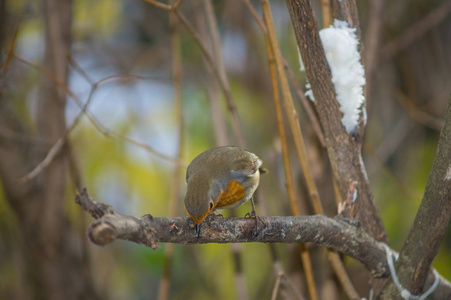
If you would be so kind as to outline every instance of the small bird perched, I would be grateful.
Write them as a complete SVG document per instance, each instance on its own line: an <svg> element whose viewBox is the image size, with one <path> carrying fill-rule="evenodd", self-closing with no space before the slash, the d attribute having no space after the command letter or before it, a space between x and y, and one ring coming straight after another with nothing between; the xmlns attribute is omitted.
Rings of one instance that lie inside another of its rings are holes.
<svg viewBox="0 0 451 300"><path fill-rule="evenodd" d="M187 169L186 176L187 190L185 198L185 209L187 213L193 220L196 225L197 235L199 238L200 229L200 225L205 219L210 214L216 209L229 208L237 207L252 198L254 192L259 184L261 161L256 155L240 148L232 146L225 146L210 149L198 155L189 165ZM252 199L252 209L251 216L255 216L255 207Z"/></svg>

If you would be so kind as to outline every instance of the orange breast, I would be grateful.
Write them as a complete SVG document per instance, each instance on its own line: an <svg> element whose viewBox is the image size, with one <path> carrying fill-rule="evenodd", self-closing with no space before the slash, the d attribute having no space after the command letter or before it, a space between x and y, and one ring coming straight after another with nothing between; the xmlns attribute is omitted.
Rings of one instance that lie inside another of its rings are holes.
<svg viewBox="0 0 451 300"><path fill-rule="evenodd" d="M231 180L229 184L228 188L226 191L222 191L219 197L218 203L216 204L216 208L226 207L234 204L241 200L244 196L245 195L245 191L242 184L241 184L235 180Z"/></svg>

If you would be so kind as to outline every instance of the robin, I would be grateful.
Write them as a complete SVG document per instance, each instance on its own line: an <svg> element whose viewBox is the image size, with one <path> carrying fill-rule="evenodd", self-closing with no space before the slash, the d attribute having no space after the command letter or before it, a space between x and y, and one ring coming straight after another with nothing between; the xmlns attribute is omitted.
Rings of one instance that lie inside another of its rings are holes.
<svg viewBox="0 0 451 300"><path fill-rule="evenodd" d="M223 146L210 149L198 155L189 165L187 169L186 176L187 190L185 198L185 209L187 213L193 220L196 225L197 237L199 237L200 231L200 225L215 209L232 208L236 207L251 199L252 203L252 211L249 215L255 217L255 208L252 196L259 183L262 161L254 154L240 148L231 146Z"/></svg>

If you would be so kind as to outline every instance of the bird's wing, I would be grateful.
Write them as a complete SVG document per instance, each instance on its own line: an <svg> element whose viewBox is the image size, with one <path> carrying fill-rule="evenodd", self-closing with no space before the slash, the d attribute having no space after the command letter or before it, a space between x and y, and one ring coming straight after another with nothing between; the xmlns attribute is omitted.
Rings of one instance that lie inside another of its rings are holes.
<svg viewBox="0 0 451 300"><path fill-rule="evenodd" d="M236 156L236 158L232 161L231 172L233 178L246 177L252 177L259 169L263 162L254 154L246 151L241 154Z"/></svg>

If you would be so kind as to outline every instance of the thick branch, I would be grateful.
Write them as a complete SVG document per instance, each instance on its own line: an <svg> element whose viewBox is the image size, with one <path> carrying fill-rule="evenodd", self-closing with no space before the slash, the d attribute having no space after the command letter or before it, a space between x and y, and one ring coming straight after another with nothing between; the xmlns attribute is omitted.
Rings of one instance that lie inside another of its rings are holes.
<svg viewBox="0 0 451 300"><path fill-rule="evenodd" d="M146 215L140 218L122 215L114 211L110 206L92 201L87 194L86 189L81 192L77 192L76 201L82 208L96 218L89 228L89 236L92 242L101 245L105 245L117 239L126 240L157 249L157 242L186 244L223 243L243 243L247 242L280 243L302 243L311 242L337 250L360 261L377 276L388 276L388 269L385 263L379 263L385 260L385 251L383 245L372 238L361 229L342 220L329 218L323 215L291 217L258 217L258 229L254 218L210 218L202 224L200 237L196 238L196 230L193 223L189 217L177 217L169 218Z"/></svg>
<svg viewBox="0 0 451 300"><path fill-rule="evenodd" d="M334 87L331 81L330 69L325 57L324 50L321 43L310 4L308 0L287 0L293 26L301 53L306 69L307 76L310 83L316 100L315 103L325 135L327 149L335 177L340 188L342 198L346 199L351 186L356 182L357 198L355 210L363 228L376 239L387 242L385 231L377 210L373 202L368 180L361 156L362 137L364 128L362 121L353 135L348 134L341 122L342 114L338 103L336 99Z"/></svg>
<svg viewBox="0 0 451 300"><path fill-rule="evenodd" d="M92 223L88 231L91 241L99 245L105 245L117 239L125 240L144 245L154 249L158 248L158 242L185 244L230 243L260 242L265 243L303 243L310 242L339 251L359 261L367 267L375 277L385 277L389 274L384 245L374 239L357 226L352 225L341 219L333 219L322 215L290 217L258 217L258 228L254 219L250 218L209 218L202 224L200 237L196 239L196 230L190 218L186 217L165 218L148 215L138 218L122 215L114 211L110 206L92 201L84 188L83 192L77 192L76 201L83 209L98 219ZM442 278L439 286L433 295L433 299L448 299L451 295L451 284ZM427 287L433 282L434 278L430 277L427 281Z"/></svg>
<svg viewBox="0 0 451 300"><path fill-rule="evenodd" d="M438 148L422 201L418 212L406 241L403 246L398 260L396 264L396 268L401 285L413 294L419 293L430 270L430 265L438 250L451 217L451 99L450 97L445 119L445 124L442 129L439 141ZM392 281L389 281L387 285L382 292L381 299L401 299L397 290Z"/></svg>

